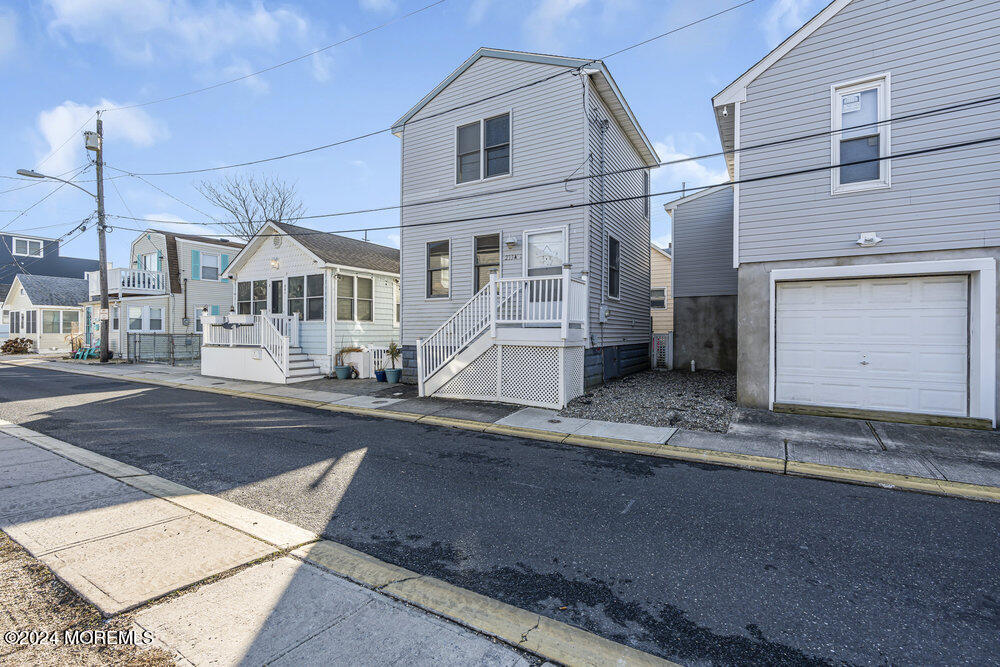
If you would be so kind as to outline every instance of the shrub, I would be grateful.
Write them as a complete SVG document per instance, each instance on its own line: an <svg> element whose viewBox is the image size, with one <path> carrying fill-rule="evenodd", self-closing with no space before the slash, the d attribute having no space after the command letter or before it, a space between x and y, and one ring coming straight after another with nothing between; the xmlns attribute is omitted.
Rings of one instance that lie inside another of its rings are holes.
<svg viewBox="0 0 1000 667"><path fill-rule="evenodd" d="M24 354L30 352L33 344L31 340L26 338L7 338L0 347L0 353L5 354Z"/></svg>

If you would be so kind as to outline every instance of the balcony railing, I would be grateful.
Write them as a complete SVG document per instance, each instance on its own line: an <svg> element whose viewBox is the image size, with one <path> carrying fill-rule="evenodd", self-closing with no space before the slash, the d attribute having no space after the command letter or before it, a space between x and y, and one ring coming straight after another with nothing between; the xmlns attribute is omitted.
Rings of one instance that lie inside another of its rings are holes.
<svg viewBox="0 0 1000 667"><path fill-rule="evenodd" d="M163 294L167 292L167 283L165 273L161 271L152 271L128 268L113 268L108 270L108 289L110 294L124 295L129 294ZM100 295L100 271L95 271L87 272L90 296Z"/></svg>

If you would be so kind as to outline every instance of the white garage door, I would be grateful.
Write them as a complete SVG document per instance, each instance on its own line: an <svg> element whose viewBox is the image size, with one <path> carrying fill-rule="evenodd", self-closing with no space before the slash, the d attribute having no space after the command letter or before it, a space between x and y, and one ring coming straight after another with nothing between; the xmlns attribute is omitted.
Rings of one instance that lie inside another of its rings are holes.
<svg viewBox="0 0 1000 667"><path fill-rule="evenodd" d="M775 403L838 407L968 417L969 333L968 329L969 293L968 276L937 276L777 283L776 324Z"/></svg>

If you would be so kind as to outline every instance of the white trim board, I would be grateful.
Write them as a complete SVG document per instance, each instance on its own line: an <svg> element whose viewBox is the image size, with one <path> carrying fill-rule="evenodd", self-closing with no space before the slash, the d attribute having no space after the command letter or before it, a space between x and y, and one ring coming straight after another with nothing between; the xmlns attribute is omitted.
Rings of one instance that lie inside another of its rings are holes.
<svg viewBox="0 0 1000 667"><path fill-rule="evenodd" d="M997 266L993 257L979 258L841 266L810 267L772 270L769 275L769 366L768 375L769 409L773 409L775 396L776 294L776 283L788 281L963 274L970 274L971 291L969 304L970 340L969 351L970 359L969 392L970 417L990 420L995 429L997 425L996 403L997 307Z"/></svg>
<svg viewBox="0 0 1000 667"><path fill-rule="evenodd" d="M699 191L681 198L668 202L663 205L664 209L667 213L672 215L672 213L678 206L682 205L706 195L721 191L727 188L732 188L734 184L727 183L720 185L705 187Z"/></svg>

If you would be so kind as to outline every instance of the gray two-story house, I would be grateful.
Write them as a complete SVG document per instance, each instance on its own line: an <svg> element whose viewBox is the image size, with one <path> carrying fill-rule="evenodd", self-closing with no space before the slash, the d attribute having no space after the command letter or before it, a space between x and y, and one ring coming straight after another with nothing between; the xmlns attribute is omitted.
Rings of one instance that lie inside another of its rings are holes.
<svg viewBox="0 0 1000 667"><path fill-rule="evenodd" d="M716 224L718 236L732 238L731 265L737 272L738 397L740 404L778 410L972 426L997 426L997 260L1000 255L1000 142L990 141L1000 129L1000 104L962 105L995 95L1000 86L1000 4L992 0L836 0L712 99L732 178L732 215ZM677 226L711 223L680 217ZM692 202L675 203L675 216Z"/></svg>
<svg viewBox="0 0 1000 667"><path fill-rule="evenodd" d="M401 139L401 274L404 377L419 384L422 394L495 400L542 406L561 406L588 386L647 366L650 335L648 169L658 163L655 153L603 62L481 48L395 123L393 132Z"/></svg>

